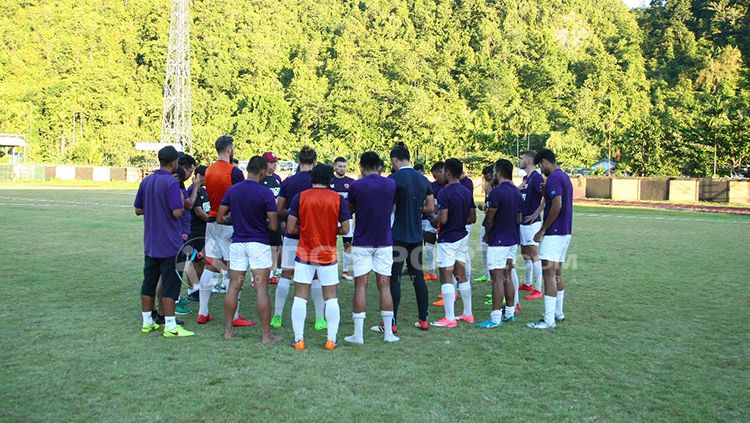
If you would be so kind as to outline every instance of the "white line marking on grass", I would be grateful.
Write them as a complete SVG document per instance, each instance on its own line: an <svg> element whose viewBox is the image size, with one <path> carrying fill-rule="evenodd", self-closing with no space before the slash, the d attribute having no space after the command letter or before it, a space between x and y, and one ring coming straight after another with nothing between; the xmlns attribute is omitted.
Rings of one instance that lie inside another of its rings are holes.
<svg viewBox="0 0 750 423"><path fill-rule="evenodd" d="M61 206L65 205L70 206L86 206L103 207L126 208L132 208L132 205L117 204L101 203L83 202L60 200L43 199L35 198L11 197L0 196L0 201L6 200L23 201L27 201L27 203L10 203L2 202L1 205L16 206Z"/></svg>
<svg viewBox="0 0 750 423"><path fill-rule="evenodd" d="M654 216L632 215L610 214L584 213L574 213L574 216L594 217L613 218L635 219L656 220L684 221L697 222L732 223L750 223L750 218L746 220L734 220L718 218L716 219L694 218L690 217L674 217Z"/></svg>

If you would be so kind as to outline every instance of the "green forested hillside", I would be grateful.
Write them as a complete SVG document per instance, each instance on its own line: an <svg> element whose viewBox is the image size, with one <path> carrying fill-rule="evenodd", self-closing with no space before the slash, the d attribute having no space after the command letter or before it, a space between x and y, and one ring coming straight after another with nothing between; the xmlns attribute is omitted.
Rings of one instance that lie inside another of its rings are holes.
<svg viewBox="0 0 750 423"><path fill-rule="evenodd" d="M341 154L352 157L364 149L384 150L396 140L404 141L428 161L454 155L478 162L529 147L546 145L556 150L567 168L590 163L609 154L622 162L621 170L644 175L712 175L716 150L717 174L728 175L748 163L750 152L750 21L747 0L686 0L654 1L650 8L632 11L616 0L194 0L192 14L192 69L194 149L199 157L211 156L213 140L224 132L236 136L241 158L270 148L287 157L302 144L313 143L325 159ZM27 133L35 161L123 165L135 159L133 142L159 140L170 0L0 0L0 132Z"/></svg>

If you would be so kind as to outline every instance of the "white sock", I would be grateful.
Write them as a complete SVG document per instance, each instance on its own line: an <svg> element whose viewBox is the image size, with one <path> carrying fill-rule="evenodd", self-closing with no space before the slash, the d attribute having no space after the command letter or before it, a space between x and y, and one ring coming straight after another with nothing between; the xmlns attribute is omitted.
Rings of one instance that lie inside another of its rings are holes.
<svg viewBox="0 0 750 423"><path fill-rule="evenodd" d="M503 314L503 310L493 310L490 315L490 319L495 323L498 323L502 321Z"/></svg>
<svg viewBox="0 0 750 423"><path fill-rule="evenodd" d="M506 319L507 319L514 316L515 312L515 307L510 307L506 305L504 308L504 315Z"/></svg>
<svg viewBox="0 0 750 423"><path fill-rule="evenodd" d="M327 340L331 341L335 343L337 339L337 335L339 327L340 319L340 310L338 300L337 298L333 298L325 301L325 316L327 323Z"/></svg>
<svg viewBox="0 0 750 423"><path fill-rule="evenodd" d="M343 256L343 272L349 272L351 261L351 253L349 252L344 251Z"/></svg>
<svg viewBox="0 0 750 423"><path fill-rule="evenodd" d="M455 302L455 287L451 284L441 284L441 292L443 296L444 305L445 313L445 318L450 321L455 320L454 308Z"/></svg>
<svg viewBox="0 0 750 423"><path fill-rule="evenodd" d="M312 280L311 293L314 302L314 306L315 310L316 320L324 317L324 309L325 301L323 296L321 282L317 279Z"/></svg>
<svg viewBox="0 0 750 423"><path fill-rule="evenodd" d="M471 282L467 281L458 285L459 290L463 304L463 312L464 316L473 316L472 309L472 291Z"/></svg>
<svg viewBox="0 0 750 423"><path fill-rule="evenodd" d="M543 279L542 264L541 260L536 260L538 261L533 262L533 267L534 285L535 289L541 292L542 290Z"/></svg>
<svg viewBox="0 0 750 423"><path fill-rule="evenodd" d="M451 278L451 282L454 288L454 292L458 290L458 282L454 274L453 276L452 274Z"/></svg>
<svg viewBox="0 0 750 423"><path fill-rule="evenodd" d="M532 285L533 283L533 275L534 277L533 270L534 272L533 265L533 261L530 259L525 259L525 266L524 271L525 281L525 285Z"/></svg>
<svg viewBox="0 0 750 423"><path fill-rule="evenodd" d="M465 257L466 258L465 262L465 266L466 280L471 280L472 263L470 253L471 252L467 251Z"/></svg>
<svg viewBox="0 0 750 423"><path fill-rule="evenodd" d="M226 270L222 270L220 271L221 281L221 287L225 289L228 287L229 283L229 278L228 274Z"/></svg>
<svg viewBox="0 0 750 423"><path fill-rule="evenodd" d="M563 311L564 293L564 290L558 290L556 298L556 306L555 315L557 316L561 316L564 314Z"/></svg>
<svg viewBox="0 0 750 423"><path fill-rule="evenodd" d="M556 306L557 298L553 296L549 296L545 295L544 298L545 307L544 316L544 320L549 326L554 326L555 322L554 315Z"/></svg>
<svg viewBox="0 0 750 423"><path fill-rule="evenodd" d="M219 273L211 271L205 268L200 278L199 287L200 290L199 295L199 314L206 316L210 315L209 314L209 302L211 295L213 286L215 285L215 278Z"/></svg>
<svg viewBox="0 0 750 423"><path fill-rule="evenodd" d="M291 310L292 325L294 333L294 337L295 342L304 339L304 326L306 317L307 309L307 300L300 298L295 296L294 299Z"/></svg>
<svg viewBox="0 0 750 423"><path fill-rule="evenodd" d="M165 316L165 329L170 330L175 329L177 325L175 316Z"/></svg>
<svg viewBox="0 0 750 423"><path fill-rule="evenodd" d="M425 247L426 273L434 273L435 269L434 264L435 264L434 259L435 261L434 254L434 244L426 243Z"/></svg>
<svg viewBox="0 0 750 423"><path fill-rule="evenodd" d="M276 287L275 294L275 305L274 316L282 316L287 296L290 289L291 281L287 278L280 278L279 283Z"/></svg>
<svg viewBox="0 0 750 423"><path fill-rule="evenodd" d="M363 331L364 323L366 316L366 311L361 313L353 313L352 315L354 323L354 330L353 337L359 340L363 340Z"/></svg>
<svg viewBox="0 0 750 423"><path fill-rule="evenodd" d="M142 312L143 324L146 325L150 325L154 323L153 321L152 312L150 311L146 312Z"/></svg>
<svg viewBox="0 0 750 423"><path fill-rule="evenodd" d="M384 335L384 342L396 342L400 339L394 335L392 330L393 316L393 311L381 311L381 315L384 327L385 334Z"/></svg>
<svg viewBox="0 0 750 423"><path fill-rule="evenodd" d="M519 286L519 280L517 272L515 267L514 266L511 270L511 276L515 293L514 298L514 302L513 306L515 307L519 302L519 296L517 295Z"/></svg>

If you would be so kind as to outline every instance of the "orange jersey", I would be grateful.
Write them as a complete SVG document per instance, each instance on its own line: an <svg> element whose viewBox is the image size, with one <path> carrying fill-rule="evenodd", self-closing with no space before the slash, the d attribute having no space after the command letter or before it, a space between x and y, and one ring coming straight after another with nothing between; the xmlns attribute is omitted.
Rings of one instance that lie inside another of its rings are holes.
<svg viewBox="0 0 750 423"><path fill-rule="evenodd" d="M336 245L339 222L347 220L351 217L348 209L348 205L338 193L329 189L315 188L306 190L296 195L291 203L290 213L298 218L300 229L300 238L296 253L296 260L303 263L310 263L322 265L328 265L336 263L337 257Z"/></svg>
<svg viewBox="0 0 750 423"><path fill-rule="evenodd" d="M244 176L241 171L230 163L222 160L218 160L207 168L205 173L206 189L209 199L211 207L208 216L211 220L215 219L222 200L226 192L233 184L244 180Z"/></svg>

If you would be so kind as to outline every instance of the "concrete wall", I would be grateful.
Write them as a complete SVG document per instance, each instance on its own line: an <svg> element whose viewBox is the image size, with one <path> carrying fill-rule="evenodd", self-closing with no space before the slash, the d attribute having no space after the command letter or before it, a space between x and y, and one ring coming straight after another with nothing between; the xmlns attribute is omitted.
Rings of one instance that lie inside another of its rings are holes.
<svg viewBox="0 0 750 423"><path fill-rule="evenodd" d="M729 180L704 179L699 181L699 201L720 202L729 202Z"/></svg>
<svg viewBox="0 0 750 423"><path fill-rule="evenodd" d="M698 180L692 179L674 179L669 182L669 201L688 202L694 202L699 200Z"/></svg>
<svg viewBox="0 0 750 423"><path fill-rule="evenodd" d="M669 199L669 178L643 178L641 181L640 200L651 201L665 201Z"/></svg>
<svg viewBox="0 0 750 423"><path fill-rule="evenodd" d="M92 171L92 177L94 181L104 181L108 182L111 180L110 173L110 168L108 167L94 167Z"/></svg>
<svg viewBox="0 0 750 423"><path fill-rule="evenodd" d="M750 204L750 181L729 181L729 200L731 203L746 204Z"/></svg>
<svg viewBox="0 0 750 423"><path fill-rule="evenodd" d="M630 201L637 201L640 199L641 181L640 179L625 179L613 178L611 182L611 200Z"/></svg>
<svg viewBox="0 0 750 423"><path fill-rule="evenodd" d="M606 177L590 177L586 179L586 190L585 190L587 198L610 199L612 190L612 178Z"/></svg>
<svg viewBox="0 0 750 423"><path fill-rule="evenodd" d="M75 180L76 174L76 166L55 166L55 178L62 180Z"/></svg>

